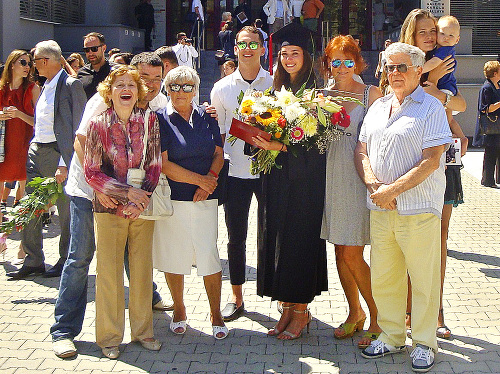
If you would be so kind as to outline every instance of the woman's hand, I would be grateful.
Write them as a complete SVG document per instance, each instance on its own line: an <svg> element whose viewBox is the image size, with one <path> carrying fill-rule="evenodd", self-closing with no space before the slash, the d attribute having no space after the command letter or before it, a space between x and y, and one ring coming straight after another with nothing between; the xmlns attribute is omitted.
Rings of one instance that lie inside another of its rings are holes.
<svg viewBox="0 0 500 374"><path fill-rule="evenodd" d="M430 81L436 84L437 84L438 80L447 74L453 72L454 68L455 68L456 62L454 58L450 55L441 62L437 67L430 71L428 77L428 81Z"/></svg>
<svg viewBox="0 0 500 374"><path fill-rule="evenodd" d="M138 208L143 210L148 206L149 202L149 195L153 194L152 193L138 188L133 187L129 187L127 194L128 201L134 203Z"/></svg>
<svg viewBox="0 0 500 374"><path fill-rule="evenodd" d="M201 175L199 176L199 180L197 184L198 186L209 194L212 194L217 186L218 183L216 178L210 174L211 175Z"/></svg>
<svg viewBox="0 0 500 374"><path fill-rule="evenodd" d="M193 202L203 201L207 199L210 194L206 191L200 187L195 191L195 193L193 198Z"/></svg>
<svg viewBox="0 0 500 374"><path fill-rule="evenodd" d="M135 219L139 218L140 215L144 209L141 210L140 208L133 203L128 203L123 209L123 214L129 219L135 220Z"/></svg>
<svg viewBox="0 0 500 374"><path fill-rule="evenodd" d="M257 136L252 138L254 141L256 146L262 149L267 150L282 151L286 151L286 147L284 144L274 140L268 141L260 136Z"/></svg>
<svg viewBox="0 0 500 374"><path fill-rule="evenodd" d="M11 106L3 108L3 111L5 118L0 118L1 119L7 120L9 119L18 118L19 116L19 110L14 106Z"/></svg>
<svg viewBox="0 0 500 374"><path fill-rule="evenodd" d="M443 104L446 99L446 94L441 91L437 88L436 84L430 81L426 81L423 88L425 92L433 96L439 100L440 100Z"/></svg>
<svg viewBox="0 0 500 374"><path fill-rule="evenodd" d="M115 209L118 205L118 201L115 199L109 196L97 191L95 191L96 196L101 205L102 205L106 208L111 209Z"/></svg>

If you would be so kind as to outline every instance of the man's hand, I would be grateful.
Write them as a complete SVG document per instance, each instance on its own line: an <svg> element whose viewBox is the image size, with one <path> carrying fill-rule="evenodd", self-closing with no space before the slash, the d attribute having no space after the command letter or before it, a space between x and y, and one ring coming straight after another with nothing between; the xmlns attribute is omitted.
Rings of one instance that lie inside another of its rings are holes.
<svg viewBox="0 0 500 374"><path fill-rule="evenodd" d="M391 185L381 184L370 196L374 204L383 209L392 210L396 209L396 195L393 191Z"/></svg>
<svg viewBox="0 0 500 374"><path fill-rule="evenodd" d="M63 166L59 166L56 171L55 176L57 183L62 184L67 178L68 171L67 167Z"/></svg>
<svg viewBox="0 0 500 374"><path fill-rule="evenodd" d="M109 196L97 191L95 191L96 196L98 200L105 208L112 209L116 208L118 205L118 201L115 199Z"/></svg>

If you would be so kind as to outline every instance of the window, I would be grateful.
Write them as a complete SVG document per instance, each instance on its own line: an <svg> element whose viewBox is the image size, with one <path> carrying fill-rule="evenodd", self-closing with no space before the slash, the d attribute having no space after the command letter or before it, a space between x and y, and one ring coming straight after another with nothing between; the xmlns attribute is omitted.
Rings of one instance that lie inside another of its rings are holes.
<svg viewBox="0 0 500 374"><path fill-rule="evenodd" d="M20 0L20 15L27 18L58 23L69 24L80 24L85 22L85 0Z"/></svg>

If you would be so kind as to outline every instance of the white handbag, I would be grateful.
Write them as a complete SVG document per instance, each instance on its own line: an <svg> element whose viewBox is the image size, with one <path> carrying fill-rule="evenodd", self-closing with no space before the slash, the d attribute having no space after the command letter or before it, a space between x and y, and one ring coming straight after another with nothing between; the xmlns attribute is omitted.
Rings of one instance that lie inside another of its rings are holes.
<svg viewBox="0 0 500 374"><path fill-rule="evenodd" d="M150 197L150 200L147 208L140 214L139 218L147 220L159 220L167 218L173 214L173 206L170 198L171 192L166 176L162 173L160 175L158 184ZM127 183L135 187L140 188L145 175L144 165L147 149L148 132L149 124L148 126L150 110L148 109L145 114L144 127L144 131L143 146L144 144L143 155L139 169L129 169L127 175ZM139 182L138 187L137 186L137 182Z"/></svg>

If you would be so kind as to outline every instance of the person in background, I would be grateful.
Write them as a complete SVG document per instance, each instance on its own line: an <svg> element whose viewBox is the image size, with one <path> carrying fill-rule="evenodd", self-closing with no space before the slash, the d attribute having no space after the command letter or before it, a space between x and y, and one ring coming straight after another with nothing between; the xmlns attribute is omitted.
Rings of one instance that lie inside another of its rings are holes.
<svg viewBox="0 0 500 374"><path fill-rule="evenodd" d="M112 56L117 53L121 53L121 50L118 48L113 48L108 51L108 59L111 59Z"/></svg>
<svg viewBox="0 0 500 374"><path fill-rule="evenodd" d="M483 172L482 170L481 186L497 188L497 184L500 184L500 178L498 165L500 164L500 135L486 135L480 134L479 123L479 113L488 113L491 117L500 116L500 62L496 61L487 61L484 66L484 75L486 79L479 92L478 103L478 120L476 126L473 145L477 147L484 147ZM496 165L496 176L495 175L495 169Z"/></svg>
<svg viewBox="0 0 500 374"><path fill-rule="evenodd" d="M129 65L131 61L134 56L132 53L125 52L121 53L123 52L119 53L117 53L112 56L111 62L113 62L117 64L128 65Z"/></svg>
<svg viewBox="0 0 500 374"><path fill-rule="evenodd" d="M361 100L363 106L347 101L342 103L350 117L350 125L344 130L351 136L343 136L337 141L332 141L327 151L325 204L321 234L322 238L335 245L335 255L338 273L349 307L349 313L346 320L334 332L334 337L338 339L350 338L357 331L363 329L366 316L359 301L359 292L364 297L370 313L370 324L362 339L358 343L358 348L365 348L378 338L381 331L377 323L377 311L371 290L370 269L363 256L364 246L370 243L369 212L366 206L366 188L356 172L354 161L354 151L357 141L359 128L369 107L381 94L377 87L356 82L353 75L360 74L366 67L359 46L348 36L337 36L328 43L322 58L322 69L330 76L335 77L335 84L328 89L334 90L332 96L350 96ZM339 225L339 218L343 223Z"/></svg>
<svg viewBox="0 0 500 374"><path fill-rule="evenodd" d="M191 8L191 12L196 15L196 19L192 27L190 35L190 39L195 39L196 46L201 48L201 41L203 36L205 17L203 6L201 0L192 0Z"/></svg>
<svg viewBox="0 0 500 374"><path fill-rule="evenodd" d="M367 205L370 210L371 266L372 294L378 310L377 321L383 333L360 353L364 358L374 359L404 351L405 345L405 327L404 314L407 302L407 273L412 283L412 332L413 350L411 354L413 371L426 372L432 368L437 350L436 326L439 310L441 253L440 217L442 213L445 187L445 148L452 141L451 133L443 106L436 98L424 92L419 84L426 55L418 48L405 43L393 43L386 50L387 63L385 67L393 93L378 100L372 105L364 119L355 153L356 168L367 189Z"/></svg>
<svg viewBox="0 0 500 374"><path fill-rule="evenodd" d="M375 79L380 80L382 72L383 72L383 66L385 65L386 61L385 55L385 51L380 51L379 53L379 57L377 66L375 72ZM384 43L384 50L392 43L391 39L386 39Z"/></svg>
<svg viewBox="0 0 500 374"><path fill-rule="evenodd" d="M110 208L97 197L93 200L97 266L96 291L96 341L104 356L114 360L120 356L119 345L123 339L125 325L125 300L123 280L124 254L125 246L128 245L130 268L130 281L129 310L132 341L138 341L146 350L159 351L162 343L153 338L152 291L152 240L154 221L140 219L139 215L148 205L151 194L157 185L161 169L159 126L156 113L137 108L136 102L143 99L148 91L134 67L122 66L113 70L107 78L100 84L98 89L109 108L91 120L86 140L84 163L84 171L87 182L95 191L117 201L116 207ZM129 175L131 169L141 176L133 187ZM147 129L147 139L143 140Z"/></svg>
<svg viewBox="0 0 500 374"><path fill-rule="evenodd" d="M373 27L375 38L375 44L377 50L381 50L383 41L384 32L383 27L384 29L384 23L386 19L386 15L385 6L382 0L376 0L373 4Z"/></svg>
<svg viewBox="0 0 500 374"><path fill-rule="evenodd" d="M27 173L27 182L37 177L54 177L58 183L63 184L67 177L67 167L70 163L73 152L73 142L86 102L86 96L80 81L71 77L62 69L61 60L62 55L60 47L54 40L41 41L36 45L33 60L41 76L45 77L46 81L35 108L35 114L34 135L28 150ZM43 251L42 222L37 219L32 219L21 233L22 243L26 256L23 266L19 270L6 274L13 279L23 279L32 274L44 273L46 277L58 277L61 273L65 261L67 257L70 237L69 232L69 198L65 194L56 201L58 210L61 233L59 241L59 258L57 262L52 268L45 272L44 255ZM26 191L30 193L34 190L27 186Z"/></svg>
<svg viewBox="0 0 500 374"><path fill-rule="evenodd" d="M236 32L239 32L243 27L252 25L252 18L251 7L247 0L239 0L238 3L233 12L232 19L236 27Z"/></svg>
<svg viewBox="0 0 500 374"><path fill-rule="evenodd" d="M88 100L96 93L98 84L104 80L111 70L111 66L115 63L108 62L105 58L106 44L104 35L97 32L91 32L83 37L83 51L85 52L88 63L78 70L77 78L82 82Z"/></svg>
<svg viewBox="0 0 500 374"><path fill-rule="evenodd" d="M223 27L222 31L219 32L218 36L221 50L224 50L224 60L217 61L222 78L224 76L223 67L224 62L229 59L234 60L236 56L234 52L235 42L235 35L233 31L232 32L233 22L229 20Z"/></svg>
<svg viewBox="0 0 500 374"><path fill-rule="evenodd" d="M302 7L304 3L304 0L291 0L290 2L290 6L293 19L294 22L301 22L300 19L302 15Z"/></svg>
<svg viewBox="0 0 500 374"><path fill-rule="evenodd" d="M177 33L177 39L178 43L171 48L175 53L177 57L178 63L181 66L186 66L194 68L195 66L194 62L194 58L198 58L198 53L192 44L192 39L188 39L184 32Z"/></svg>
<svg viewBox="0 0 500 374"><path fill-rule="evenodd" d="M304 19L303 26L307 28L316 34L318 27L318 19L324 8L324 3L320 0L305 0L302 7L302 14Z"/></svg>
<svg viewBox="0 0 500 374"><path fill-rule="evenodd" d="M16 192L14 207L18 204L24 193L26 182L26 163L28 156L29 143L33 135L34 115L34 109L40 93L40 87L33 82L34 67L32 57L26 50L14 50L9 55L0 78L0 120L4 121L4 159L0 164L0 189L2 193L1 207L4 211L7 206L7 198L11 188L15 187L16 181L19 181L19 187Z"/></svg>
<svg viewBox="0 0 500 374"><path fill-rule="evenodd" d="M79 69L85 65L84 61L82 57L79 53L72 53L66 60L71 67L72 67L75 72L78 72Z"/></svg>
<svg viewBox="0 0 500 374"><path fill-rule="evenodd" d="M232 295L231 300L221 312L226 322L239 318L244 312L243 288L246 278L246 247L249 211L253 194L260 202L261 190L259 176L250 174L251 161L244 151L245 142L238 139L234 143L225 141L224 146L224 152L229 161L229 170L227 184L227 197L224 207L228 238L227 248ZM232 74L223 78L215 83L211 93L211 103L216 109L220 129L223 139L228 138L234 111L239 107L238 98L239 93L251 89L263 91L269 89L272 85L273 81L269 73L260 66L260 58L264 55L263 38L259 30L254 27L246 26L237 33L235 50L238 60L238 69Z"/></svg>
<svg viewBox="0 0 500 374"><path fill-rule="evenodd" d="M229 75L235 72L236 70L236 65L234 61L226 61L223 65L223 67L224 77Z"/></svg>
<svg viewBox="0 0 500 374"><path fill-rule="evenodd" d="M263 63L264 67L268 60L268 40L269 38L267 33L262 29L263 25L263 23L261 19L256 19L254 23L254 26L262 33L264 41L265 55L261 58L261 62Z"/></svg>
<svg viewBox="0 0 500 374"><path fill-rule="evenodd" d="M145 43L144 48L145 51L150 51L152 46L151 33L155 26L154 9L151 4L151 0L140 0L140 3L136 6L134 10L135 16L137 20L139 28L146 30L144 39Z"/></svg>
<svg viewBox="0 0 500 374"><path fill-rule="evenodd" d="M154 52L160 57L163 64L163 71L162 82L160 92L167 96L167 90L165 86L165 82L164 78L169 71L178 66L179 66L177 57L171 46L163 46L159 48Z"/></svg>
<svg viewBox="0 0 500 374"><path fill-rule="evenodd" d="M226 22L231 21L233 21L231 12L223 12L221 18L220 29L221 31Z"/></svg>
<svg viewBox="0 0 500 374"><path fill-rule="evenodd" d="M174 303L174 312L169 328L175 334L185 334L187 327L187 316L183 293L184 287L184 276L191 274L192 265L196 265L198 275L203 276L206 291L210 306L210 318L214 338L219 340L227 337L228 330L224 323L220 309L221 287L221 266L217 246L217 214L218 206L217 197L213 193L217 185L218 176L224 162L223 158L222 141L217 123L203 108L193 104L194 92L199 89L199 77L194 69L182 65L168 72L165 81L171 99L160 119L162 159L162 172L167 176L171 190L171 197L173 208L173 215L164 220L157 221L154 233L153 246L153 257L154 267L164 272Z"/></svg>

